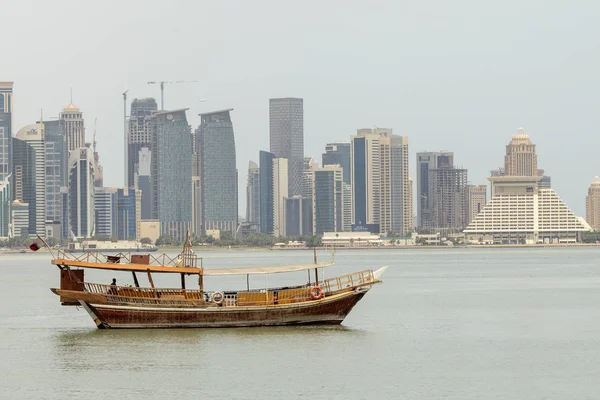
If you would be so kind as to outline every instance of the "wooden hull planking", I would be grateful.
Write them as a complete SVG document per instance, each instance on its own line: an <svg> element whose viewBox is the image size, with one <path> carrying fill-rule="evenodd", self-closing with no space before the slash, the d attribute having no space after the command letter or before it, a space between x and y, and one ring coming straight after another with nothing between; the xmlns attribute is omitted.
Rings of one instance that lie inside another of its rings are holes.
<svg viewBox="0 0 600 400"><path fill-rule="evenodd" d="M366 287L359 290L347 292L317 300L301 303L282 305L243 307L166 307L147 305L119 304L87 302L93 299L89 298L78 300L100 329L111 328L204 328L249 327L297 325L340 324L351 310L366 293L370 289ZM74 294L69 293L69 298Z"/></svg>

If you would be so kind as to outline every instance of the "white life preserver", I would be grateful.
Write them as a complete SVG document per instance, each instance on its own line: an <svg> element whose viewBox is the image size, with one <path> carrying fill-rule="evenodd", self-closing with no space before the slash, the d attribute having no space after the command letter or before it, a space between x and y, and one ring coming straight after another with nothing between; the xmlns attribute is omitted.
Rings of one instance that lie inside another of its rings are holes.
<svg viewBox="0 0 600 400"><path fill-rule="evenodd" d="M214 303L219 305L223 303L224 299L224 293L219 291L215 291L211 296L211 301Z"/></svg>

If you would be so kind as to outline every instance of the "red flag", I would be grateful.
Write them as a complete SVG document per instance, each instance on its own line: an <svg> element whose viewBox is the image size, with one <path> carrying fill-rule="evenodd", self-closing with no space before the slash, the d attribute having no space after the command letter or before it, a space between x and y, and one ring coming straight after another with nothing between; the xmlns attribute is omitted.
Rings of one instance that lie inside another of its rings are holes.
<svg viewBox="0 0 600 400"><path fill-rule="evenodd" d="M36 251L40 249L38 248L40 248L36 242L33 242L29 247L31 250L35 252Z"/></svg>

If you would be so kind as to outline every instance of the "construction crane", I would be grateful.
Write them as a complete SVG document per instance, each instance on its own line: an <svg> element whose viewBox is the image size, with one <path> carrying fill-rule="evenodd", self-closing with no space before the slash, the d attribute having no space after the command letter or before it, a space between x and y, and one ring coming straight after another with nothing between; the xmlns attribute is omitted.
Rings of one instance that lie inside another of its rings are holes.
<svg viewBox="0 0 600 400"><path fill-rule="evenodd" d="M128 89L122 93L123 97L124 111L124 165L124 183L125 187L129 187L128 176L128 144L129 140L128 140L127 117L127 94L130 90Z"/></svg>
<svg viewBox="0 0 600 400"><path fill-rule="evenodd" d="M191 81L183 81L179 80L181 81L150 81L146 83L151 84L160 84L161 96L161 110L164 110L164 85L167 84L176 84L193 83L197 83L199 82L195 80Z"/></svg>

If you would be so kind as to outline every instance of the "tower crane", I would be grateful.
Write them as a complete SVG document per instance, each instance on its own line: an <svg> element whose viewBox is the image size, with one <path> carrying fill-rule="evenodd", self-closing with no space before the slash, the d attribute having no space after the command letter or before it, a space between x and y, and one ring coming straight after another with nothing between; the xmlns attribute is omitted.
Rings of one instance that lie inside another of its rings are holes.
<svg viewBox="0 0 600 400"><path fill-rule="evenodd" d="M189 81L185 81L182 80L178 81L150 81L146 83L151 84L158 84L160 85L161 97L161 110L164 110L164 85L167 84L179 84L194 83L198 83L198 81L197 80Z"/></svg>

